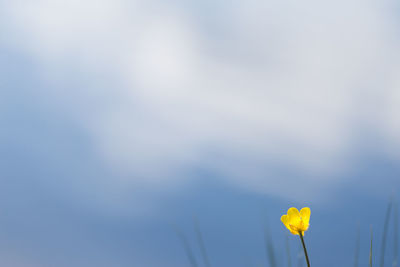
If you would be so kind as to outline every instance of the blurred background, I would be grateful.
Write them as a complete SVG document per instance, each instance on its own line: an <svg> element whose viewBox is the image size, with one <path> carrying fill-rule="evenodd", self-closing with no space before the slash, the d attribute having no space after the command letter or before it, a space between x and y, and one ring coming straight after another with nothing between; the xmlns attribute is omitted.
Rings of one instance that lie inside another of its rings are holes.
<svg viewBox="0 0 400 267"><path fill-rule="evenodd" d="M397 200L400 177L400 2L391 0L338 0L334 1L254 0L78 0L0 0L0 265L16 267L91 267L159 266L172 267L195 266L189 261L187 249L191 250L198 266L269 266L268 240L272 241L277 266L287 266L286 239L290 247L292 266L305 266L298 236L289 236L279 218L290 206L312 208L311 225L305 237L313 266L354 266L358 225L360 233L360 266L368 263L370 225L374 230L374 261L378 262L386 209L391 195ZM385 266L392 266L392 259L396 254L395 229L391 220L389 224ZM210 265L203 261L200 232Z"/></svg>

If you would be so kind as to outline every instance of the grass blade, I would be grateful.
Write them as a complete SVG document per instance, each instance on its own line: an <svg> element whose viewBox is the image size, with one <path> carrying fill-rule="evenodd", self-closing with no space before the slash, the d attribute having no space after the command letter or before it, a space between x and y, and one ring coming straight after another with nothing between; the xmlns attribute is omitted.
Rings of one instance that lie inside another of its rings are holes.
<svg viewBox="0 0 400 267"><path fill-rule="evenodd" d="M264 232L264 238L266 249L267 260L269 261L269 266L272 267L276 267L276 260L274 248L273 243L271 236L269 232L269 228L267 223L265 223Z"/></svg>
<svg viewBox="0 0 400 267"><path fill-rule="evenodd" d="M198 265L195 257L188 241L184 234L177 226L173 225L173 229L174 229L177 236L180 240L184 248L185 252L192 267L198 267Z"/></svg>
<svg viewBox="0 0 400 267"><path fill-rule="evenodd" d="M194 226L197 238L201 252L203 259L204 262L206 267L211 267L211 266L206 249L202 233L200 229L199 223L196 217L194 219Z"/></svg>
<svg viewBox="0 0 400 267"><path fill-rule="evenodd" d="M390 218L391 211L392 207L393 200L391 199L389 202L386 212L384 224L382 240L381 247L380 267L384 267L385 250L386 246L386 242L388 229Z"/></svg>

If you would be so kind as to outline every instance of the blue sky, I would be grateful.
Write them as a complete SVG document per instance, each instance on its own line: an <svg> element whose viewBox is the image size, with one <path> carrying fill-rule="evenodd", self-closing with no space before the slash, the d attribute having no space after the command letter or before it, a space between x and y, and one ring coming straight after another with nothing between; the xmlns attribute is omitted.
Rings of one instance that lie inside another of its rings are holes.
<svg viewBox="0 0 400 267"><path fill-rule="evenodd" d="M312 226L307 237L314 265L341 266L352 264L357 222L361 227L363 264L367 260L369 226L376 228L378 248L387 201L400 187L399 173L400 129L399 29L398 4L393 1L336 1L332 3L288 1L160 1L91 0L15 1L2 0L0 4L0 138L0 263L6 266L189 266L184 250L171 225L177 225L186 235L199 257L192 217L198 217L213 266L266 266L262 229L267 221L274 240L279 262L284 263L284 242L286 233L278 218L291 206L310 206L312 210ZM294 260L299 241L290 236ZM388 257L393 254L389 244Z"/></svg>

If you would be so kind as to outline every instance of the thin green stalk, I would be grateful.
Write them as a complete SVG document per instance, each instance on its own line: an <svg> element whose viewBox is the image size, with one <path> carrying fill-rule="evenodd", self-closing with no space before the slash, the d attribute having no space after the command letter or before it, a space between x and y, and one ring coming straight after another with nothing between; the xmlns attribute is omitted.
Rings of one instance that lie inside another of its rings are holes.
<svg viewBox="0 0 400 267"><path fill-rule="evenodd" d="M194 217L194 225L197 238L200 248L203 259L206 267L211 267L211 266L206 249L206 248L201 230L200 229L199 223L196 217Z"/></svg>
<svg viewBox="0 0 400 267"><path fill-rule="evenodd" d="M299 235L301 240L304 251L305 256L307 264L308 267L310 267L310 264L308 255L304 240L303 235L304 234L300 231L299 230Z"/></svg>
<svg viewBox="0 0 400 267"><path fill-rule="evenodd" d="M392 202L392 198L389 202L386 212L384 224L382 242L381 244L380 267L384 267L384 260L386 244L387 235L390 218L391 211L393 200Z"/></svg>
<svg viewBox="0 0 400 267"><path fill-rule="evenodd" d="M175 225L172 225L173 228L178 237L181 241L184 248L185 252L192 267L198 267L198 265L196 259L188 241L186 237L182 231Z"/></svg>
<svg viewBox="0 0 400 267"><path fill-rule="evenodd" d="M264 233L264 240L266 248L266 253L267 259L269 262L269 266L271 267L275 267L277 266L276 261L275 252L272 239L269 231L269 227L267 222L265 222Z"/></svg>

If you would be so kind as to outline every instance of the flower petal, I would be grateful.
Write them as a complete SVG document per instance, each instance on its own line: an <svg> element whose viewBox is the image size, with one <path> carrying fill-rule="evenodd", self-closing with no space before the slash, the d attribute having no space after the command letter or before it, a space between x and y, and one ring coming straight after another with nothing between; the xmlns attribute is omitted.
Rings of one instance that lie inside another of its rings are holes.
<svg viewBox="0 0 400 267"><path fill-rule="evenodd" d="M289 222L288 216L287 215L283 215L281 218L282 223L287 227L285 228L289 228L287 229L291 230L288 222Z"/></svg>
<svg viewBox="0 0 400 267"><path fill-rule="evenodd" d="M289 225L290 229L290 232L295 235L299 235L299 231L298 230L295 226L291 225Z"/></svg>
<svg viewBox="0 0 400 267"><path fill-rule="evenodd" d="M301 208L300 215L305 225L308 227L311 213L311 211L309 207L306 207L302 209Z"/></svg>
<svg viewBox="0 0 400 267"><path fill-rule="evenodd" d="M300 214L298 210L296 210L298 209L293 207L289 209L287 213L288 217L289 221L288 219L289 224L297 224L300 220Z"/></svg>

